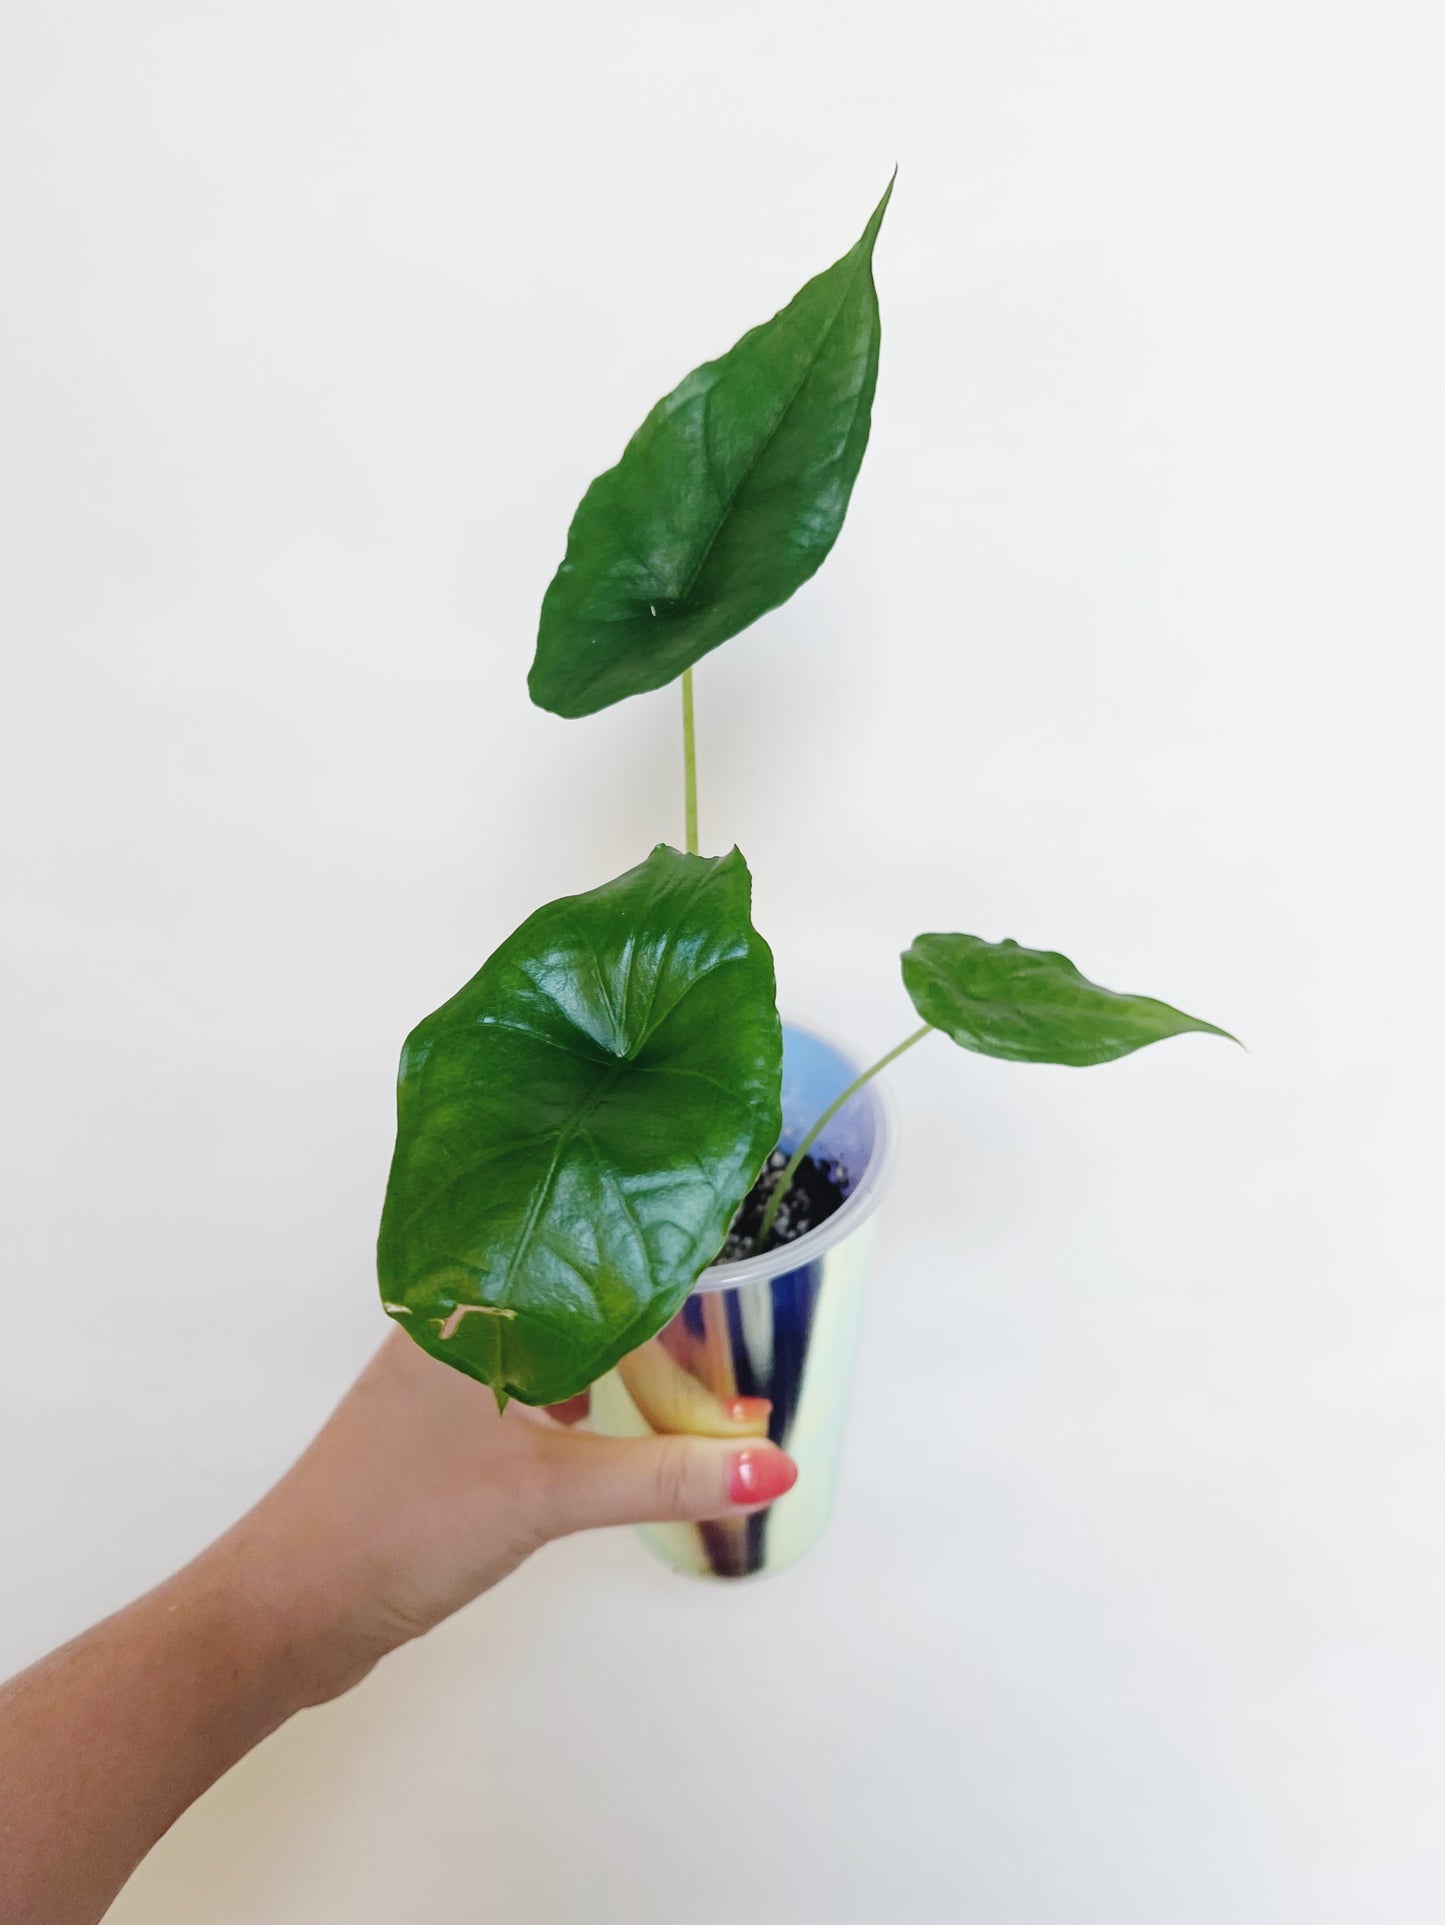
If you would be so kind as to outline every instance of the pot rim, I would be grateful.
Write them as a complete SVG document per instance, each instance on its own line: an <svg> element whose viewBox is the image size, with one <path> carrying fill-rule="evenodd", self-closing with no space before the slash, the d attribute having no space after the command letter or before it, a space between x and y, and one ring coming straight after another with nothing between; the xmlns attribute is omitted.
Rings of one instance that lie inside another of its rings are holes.
<svg viewBox="0 0 1445 1925"><path fill-rule="evenodd" d="M693 1294L732 1289L772 1279L806 1267L848 1237L874 1214L891 1178L897 1154L897 1120L891 1095L884 1081L885 1072L870 1080L853 1100L871 1104L874 1121L874 1147L863 1174L840 1207L822 1223L799 1238L764 1254L710 1265L693 1284ZM841 1056L855 1074L861 1073L850 1052L824 1033L784 1017L783 1029L818 1041Z"/></svg>

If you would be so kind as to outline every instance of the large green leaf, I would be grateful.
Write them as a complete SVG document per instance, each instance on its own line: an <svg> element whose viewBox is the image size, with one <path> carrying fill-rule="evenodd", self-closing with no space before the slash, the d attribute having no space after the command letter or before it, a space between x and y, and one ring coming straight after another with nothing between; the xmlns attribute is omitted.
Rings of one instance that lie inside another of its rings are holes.
<svg viewBox="0 0 1445 1925"><path fill-rule="evenodd" d="M871 259L892 184L856 244L842 259L807 284L779 314L743 336L727 354L696 369L649 413L617 464L591 483L571 523L565 557L545 595L529 687L534 703L567 717L582 716L671 681L707 653L789 598L822 564L840 531L868 439L881 332Z"/></svg>
<svg viewBox="0 0 1445 1925"><path fill-rule="evenodd" d="M1010 939L995 945L966 934L927 934L918 937L902 957L903 982L921 1018L967 1049L1005 1060L1083 1066L1114 1060L1150 1043L1195 1030L1236 1040L1223 1030L1148 997L1110 991L1089 981L1061 954L1022 947Z"/></svg>
<svg viewBox="0 0 1445 1925"><path fill-rule="evenodd" d="M738 850L717 858L692 857L660 845L644 863L601 888L551 903L530 916L459 993L414 1029L403 1050L398 1087L398 1133L378 1244L383 1304L424 1349L506 1395L537 1405L574 1395L668 1320L712 1258L780 1132L781 1039L770 950L750 924L751 877Z"/></svg>

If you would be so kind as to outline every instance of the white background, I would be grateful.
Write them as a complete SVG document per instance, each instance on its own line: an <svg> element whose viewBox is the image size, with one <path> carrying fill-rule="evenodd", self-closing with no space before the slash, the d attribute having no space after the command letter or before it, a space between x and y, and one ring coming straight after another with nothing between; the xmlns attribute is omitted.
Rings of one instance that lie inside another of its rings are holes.
<svg viewBox="0 0 1445 1925"><path fill-rule="evenodd" d="M335 1706L306 1716L236 1770L167 1839L113 1914L126 1925L874 1925L1434 1925L1445 1901L1440 1211L1443 367L1441 10L1403 0L1040 1L318 1L8 0L3 55L5 881L2 1669L19 1665L167 1572L243 1508L305 1440L382 1331L370 1272L400 1038L541 900L605 879L681 828L675 690L569 725L527 705L534 616L577 497L661 393L848 247L897 161L902 166L877 261L886 333L873 443L842 541L818 581L699 670L704 846L746 849L788 1007L871 1056L911 1026L895 956L919 929L956 928L1061 947L1102 982L1156 993L1239 1031L1251 1052L1192 1037L1088 1074L990 1064L933 1039L894 1072L906 1150L886 1218L841 1507L827 1544L795 1575L735 1591L670 1579L623 1534L560 1547Z"/></svg>

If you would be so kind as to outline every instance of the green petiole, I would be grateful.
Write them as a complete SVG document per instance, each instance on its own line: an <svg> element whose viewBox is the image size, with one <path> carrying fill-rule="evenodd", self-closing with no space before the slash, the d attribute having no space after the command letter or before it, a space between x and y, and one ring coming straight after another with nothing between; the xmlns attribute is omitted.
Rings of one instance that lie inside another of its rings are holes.
<svg viewBox="0 0 1445 1925"><path fill-rule="evenodd" d="M753 1254L760 1254L766 1246L782 1202L790 1189L802 1161L827 1125L849 1100L875 1076L929 1033L933 1026L925 1023L852 1081L814 1123L786 1164L769 1198L753 1244Z"/></svg>
<svg viewBox="0 0 1445 1925"><path fill-rule="evenodd" d="M697 783L694 712L693 674L690 666L681 676L682 696L685 820L685 847L688 854L697 855L699 851Z"/></svg>

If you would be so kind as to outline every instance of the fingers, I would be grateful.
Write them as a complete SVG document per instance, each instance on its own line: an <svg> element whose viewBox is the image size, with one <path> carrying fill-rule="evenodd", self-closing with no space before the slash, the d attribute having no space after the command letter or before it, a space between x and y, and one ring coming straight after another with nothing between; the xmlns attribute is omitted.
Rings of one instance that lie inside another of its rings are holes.
<svg viewBox="0 0 1445 1925"><path fill-rule="evenodd" d="M617 1369L636 1408L654 1431L720 1438L766 1437L771 1406L766 1399L741 1397L721 1398L683 1368L663 1345L654 1339L622 1359Z"/></svg>
<svg viewBox="0 0 1445 1925"><path fill-rule="evenodd" d="M797 1480L797 1468L790 1458L771 1444L756 1441L741 1445L708 1438L674 1435L645 1439L612 1439L583 1434L552 1433L545 1438L542 1507L548 1536L559 1536L594 1527L652 1522L709 1520L759 1509L785 1494Z"/></svg>

